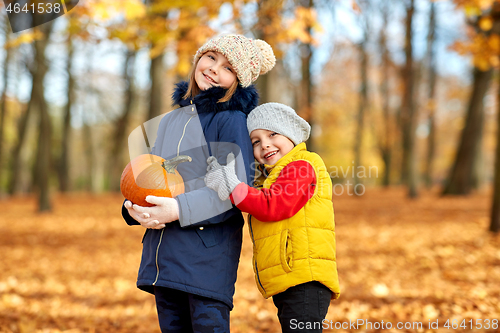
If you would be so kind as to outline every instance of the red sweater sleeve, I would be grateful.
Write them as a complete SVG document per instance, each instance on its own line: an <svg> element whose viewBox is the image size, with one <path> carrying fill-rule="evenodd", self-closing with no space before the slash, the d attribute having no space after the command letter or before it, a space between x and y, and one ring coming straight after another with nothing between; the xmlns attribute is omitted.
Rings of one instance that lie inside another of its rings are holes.
<svg viewBox="0 0 500 333"><path fill-rule="evenodd" d="M314 169L311 164L305 161L296 161L287 165L281 172L275 183L273 183L269 189L255 189L241 182L231 194L231 200L233 204L237 202L237 206L241 211L246 212L254 216L259 220L265 222L270 222L279 221L294 216L306 203L313 196L316 184L316 178Z"/></svg>

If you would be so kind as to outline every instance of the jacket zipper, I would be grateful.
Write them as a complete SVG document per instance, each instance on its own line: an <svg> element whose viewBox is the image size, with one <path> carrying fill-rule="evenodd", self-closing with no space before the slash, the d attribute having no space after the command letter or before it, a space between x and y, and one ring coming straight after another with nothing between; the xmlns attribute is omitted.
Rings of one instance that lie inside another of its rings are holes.
<svg viewBox="0 0 500 333"><path fill-rule="evenodd" d="M181 143L185 134L185 133L187 126L191 120L191 119L195 117L195 115L194 115L189 118L189 119L186 123L183 129L183 132L178 144L177 151L177 156L179 156L180 148ZM194 112L194 109L193 110Z"/></svg>
<svg viewBox="0 0 500 333"><path fill-rule="evenodd" d="M158 280L159 276L159 272L158 255L160 246L162 241L162 237L164 232L164 229L162 229L158 245L156 251L156 262L157 272L155 280L152 285L155 285Z"/></svg>
<svg viewBox="0 0 500 333"><path fill-rule="evenodd" d="M164 231L164 229L162 229L158 245L156 251L156 256L155 260L156 264L157 272L155 280L152 284L153 286L157 283L159 276L159 266L158 259L159 249L161 244ZM180 148L181 143L185 134L187 126L191 120L191 119L195 117L195 114L188 119L183 129L183 132L178 144L177 151L177 156L179 156ZM193 110L194 112L194 107Z"/></svg>
<svg viewBox="0 0 500 333"><path fill-rule="evenodd" d="M258 282L263 291L265 292L265 290L260 280L258 268L257 263L257 261L254 254L254 260L255 270ZM255 242L251 220L252 216L250 214L249 216L249 223L250 231L252 239L253 245L255 248Z"/></svg>

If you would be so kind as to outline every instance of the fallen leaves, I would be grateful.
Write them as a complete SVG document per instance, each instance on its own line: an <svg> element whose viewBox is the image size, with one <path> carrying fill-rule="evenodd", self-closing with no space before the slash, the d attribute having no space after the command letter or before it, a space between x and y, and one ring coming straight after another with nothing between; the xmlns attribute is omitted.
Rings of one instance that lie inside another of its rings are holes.
<svg viewBox="0 0 500 333"><path fill-rule="evenodd" d="M450 320L500 318L500 239L487 233L489 203L487 194L479 194L466 198L459 197L443 198L430 191L415 201L407 200L402 189L368 189L365 195L359 198L346 196L333 198L336 211L338 267L342 291L341 298L332 302L327 317L334 324L362 319L374 323L423 322L422 329L384 330L383 331L427 332L429 321L439 320L440 326L436 331L450 332L440 324ZM54 213L37 215L34 198L14 198L3 200L3 210L0 219L0 254L0 332L39 333L159 332L153 296L135 288L135 281L140 258L143 228L127 226L120 217L121 195L71 195L56 198ZM279 332L280 328L272 298L265 301L256 288L251 264L252 246L246 227L234 302L235 307L231 314L231 332ZM377 332L366 325L357 329L345 328L323 331L352 332ZM471 332L458 327L454 332Z"/></svg>

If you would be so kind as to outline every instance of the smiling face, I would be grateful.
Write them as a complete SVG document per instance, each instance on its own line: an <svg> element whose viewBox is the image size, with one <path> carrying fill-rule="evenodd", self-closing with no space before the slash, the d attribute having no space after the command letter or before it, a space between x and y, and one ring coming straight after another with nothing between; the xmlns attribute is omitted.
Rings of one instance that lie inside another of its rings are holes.
<svg viewBox="0 0 500 333"><path fill-rule="evenodd" d="M273 165L274 164L294 148L294 144L291 140L284 136L275 132L263 129L257 129L251 132L250 137L252 143L254 155L257 161L261 164Z"/></svg>
<svg viewBox="0 0 500 333"><path fill-rule="evenodd" d="M236 79L236 74L225 56L219 52L209 51L202 55L197 63L194 75L195 80L198 86L201 90L205 90L215 86L219 86L226 89L232 86Z"/></svg>

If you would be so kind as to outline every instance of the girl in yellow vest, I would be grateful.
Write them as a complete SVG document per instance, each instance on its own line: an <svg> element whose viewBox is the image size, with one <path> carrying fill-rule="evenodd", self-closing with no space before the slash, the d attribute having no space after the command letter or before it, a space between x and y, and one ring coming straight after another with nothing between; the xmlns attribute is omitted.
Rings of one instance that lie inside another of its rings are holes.
<svg viewBox="0 0 500 333"><path fill-rule="evenodd" d="M205 184L217 192L221 200L230 199L241 211L250 213L249 228L254 246L253 265L257 285L264 298L273 297L283 332L321 332L326 323L325 318L331 300L339 297L339 285L337 273L334 216L332 197L332 183L323 161L317 154L307 151L305 142L310 135L310 125L291 108L280 103L267 103L256 108L248 115L247 124L255 158L259 165L254 189L237 179L234 156L229 153L226 166L221 166L215 157L209 157Z"/></svg>

